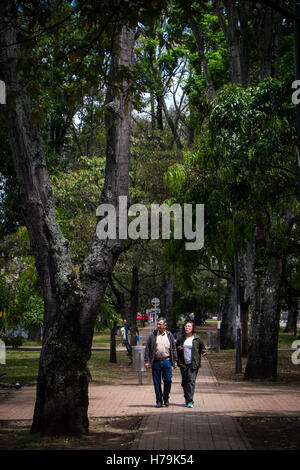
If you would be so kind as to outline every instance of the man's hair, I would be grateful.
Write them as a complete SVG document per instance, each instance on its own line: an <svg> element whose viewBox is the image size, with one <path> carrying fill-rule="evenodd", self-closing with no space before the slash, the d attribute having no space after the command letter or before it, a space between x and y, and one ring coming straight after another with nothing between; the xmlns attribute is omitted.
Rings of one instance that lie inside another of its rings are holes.
<svg viewBox="0 0 300 470"><path fill-rule="evenodd" d="M167 325L167 321L165 317L160 317L157 319L157 323L159 321L163 321L165 325Z"/></svg>

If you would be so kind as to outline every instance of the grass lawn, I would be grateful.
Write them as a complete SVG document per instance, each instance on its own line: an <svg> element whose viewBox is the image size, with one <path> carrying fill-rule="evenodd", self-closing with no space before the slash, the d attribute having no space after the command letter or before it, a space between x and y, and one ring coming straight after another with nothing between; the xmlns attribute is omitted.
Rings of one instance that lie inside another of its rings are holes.
<svg viewBox="0 0 300 470"><path fill-rule="evenodd" d="M34 385L37 380L40 351L7 350L6 355L6 364L0 366L1 372L7 373L1 378L1 382L6 384L18 382L24 385ZM129 360L126 351L117 351L117 363L115 364L109 362L110 350L102 350L100 351L93 351L88 365L92 378L93 384L101 384L115 382L123 375L128 373L128 364Z"/></svg>
<svg viewBox="0 0 300 470"><path fill-rule="evenodd" d="M294 333L284 333L284 328L282 327L280 327L279 331L279 335L278 348L291 348L292 346L293 341L294 341L300 338L300 330L298 327L296 336L295 337Z"/></svg>
<svg viewBox="0 0 300 470"><path fill-rule="evenodd" d="M1 383L12 383L19 382L24 385L32 385L36 383L40 351L6 350L6 365L0 365L0 370L7 373L1 379ZM88 365L95 385L117 380L124 372L125 376L128 372L128 357L126 351L117 351L117 364L113 364L109 362L109 350L105 351L93 351ZM218 353L213 350L209 352L209 358L211 365L218 380L231 380L235 381L242 380L243 374L235 374L235 350L224 350ZM300 366L291 364L291 351L279 351L278 356L278 370L279 374L278 381L285 383L293 381L299 382ZM292 343L300 334L300 329L296 338L293 333L284 333L284 328L280 327L278 345L280 349L286 349L291 348ZM107 329L101 332L96 332L93 339L93 347L109 347L110 343L110 331ZM206 344L208 331L216 331L217 327L217 321L213 320L207 320L205 326L196 326L196 332L201 335ZM121 340L118 334L116 337L117 346L121 345ZM243 371L246 363L246 358L242 358ZM40 344L30 342L23 345L38 345Z"/></svg>
<svg viewBox="0 0 300 470"><path fill-rule="evenodd" d="M93 346L96 347L109 347L110 345L110 331L108 328L100 332L95 332L93 339ZM41 342L28 341L24 341L23 346L41 346ZM120 335L116 335L116 337L117 345L121 343Z"/></svg>
<svg viewBox="0 0 300 470"><path fill-rule="evenodd" d="M214 373L219 382L235 381L235 382L243 380L243 376L247 360L246 358L242 358L242 373L235 373L235 362L236 354L235 350L223 350L219 353L213 351L209 351L208 358ZM292 351L278 351L278 376L276 380L271 379L269 380L258 380L248 381L247 383L252 384L250 383L256 384L257 383L274 385L274 383L279 384L289 384L300 385L300 365L294 365L291 360Z"/></svg>

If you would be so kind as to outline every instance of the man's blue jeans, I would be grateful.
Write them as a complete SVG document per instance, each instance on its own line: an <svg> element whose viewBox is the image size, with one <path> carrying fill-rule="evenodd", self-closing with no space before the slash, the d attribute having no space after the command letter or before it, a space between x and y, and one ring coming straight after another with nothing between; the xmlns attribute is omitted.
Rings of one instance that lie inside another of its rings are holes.
<svg viewBox="0 0 300 470"><path fill-rule="evenodd" d="M172 378L172 366L170 360L164 360L162 361L154 361L152 367L152 373L153 381L156 397L156 403L162 403L164 400L164 403L168 401L171 388ZM161 378L163 381L163 392L161 385Z"/></svg>

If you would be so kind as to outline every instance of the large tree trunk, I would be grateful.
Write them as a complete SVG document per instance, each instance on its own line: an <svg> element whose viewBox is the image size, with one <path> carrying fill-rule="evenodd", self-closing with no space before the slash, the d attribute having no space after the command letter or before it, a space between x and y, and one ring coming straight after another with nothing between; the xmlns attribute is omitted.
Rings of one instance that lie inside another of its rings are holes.
<svg viewBox="0 0 300 470"><path fill-rule="evenodd" d="M227 282L227 289L223 308L222 313L222 317L220 335L220 345L221 349L234 349L236 345L236 307L235 292L234 281L228 277Z"/></svg>
<svg viewBox="0 0 300 470"><path fill-rule="evenodd" d="M273 42L274 12L271 7L266 7L261 20L261 25L259 29L258 36L258 74L259 80L262 80L269 76L272 76L272 50Z"/></svg>
<svg viewBox="0 0 300 470"><path fill-rule="evenodd" d="M255 295L255 283L254 276L255 258L255 254L254 239L253 242L249 242L247 248L240 256L241 271L242 275L241 277L242 279L240 286L241 300L241 315L242 337L242 356L246 357L248 353L248 332L249 310L251 298Z"/></svg>
<svg viewBox="0 0 300 470"><path fill-rule="evenodd" d="M12 2L7 2L4 14L0 21L1 41L1 66L0 78L4 80L8 87L7 105L5 109L9 137L20 188L20 204L29 235L43 292L45 311L43 343L40 358L36 401L32 426L32 431L50 434L80 434L88 432L88 390L89 374L87 363L90 357L94 325L110 274L122 248L120 240L99 240L95 232L92 242L91 249L79 276L74 273L71 261L69 246L56 222L54 200L46 166L44 152L38 133L37 127L31 120L31 105L26 93L26 78L19 63L22 53L16 32L19 28L16 19L17 10ZM123 81L123 88L118 96L118 104L110 113L107 135L107 161L104 188L99 202L110 202L117 207L118 195L128 195L130 103L130 99L126 101L129 79ZM133 61L134 31L124 26L116 41L120 44L118 55L112 62L112 68L115 76L119 67L127 67L132 71Z"/></svg>
<svg viewBox="0 0 300 470"><path fill-rule="evenodd" d="M240 36L238 12L235 3L230 0L224 0L224 5L226 12L226 17L227 21L225 21L223 14L221 5L219 4L219 0L213 0L213 6L218 17L226 40L228 52L229 60L229 70L232 83L242 84L243 80L242 66L241 53L241 47L239 42Z"/></svg>
<svg viewBox="0 0 300 470"><path fill-rule="evenodd" d="M277 374L277 357L280 308L281 303L280 298L280 281L279 260L274 258L270 261L264 274L262 275L257 272L255 276L255 294L251 301L251 325L249 343L248 357L244 377L245 379L262 378L276 378Z"/></svg>

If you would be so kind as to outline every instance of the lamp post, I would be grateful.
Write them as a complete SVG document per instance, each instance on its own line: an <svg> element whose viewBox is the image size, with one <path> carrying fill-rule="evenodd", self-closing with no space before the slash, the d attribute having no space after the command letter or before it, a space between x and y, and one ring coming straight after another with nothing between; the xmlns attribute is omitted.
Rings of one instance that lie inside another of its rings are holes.
<svg viewBox="0 0 300 470"><path fill-rule="evenodd" d="M220 298L220 267L218 261L217 262L218 266L217 285L217 296L218 300L217 309L218 307L217 314L217 321L218 319L217 328L217 352L220 352L220 348L221 332L221 317Z"/></svg>
<svg viewBox="0 0 300 470"><path fill-rule="evenodd" d="M212 266L213 269L214 267L214 262L217 264L218 268L218 274L215 274L217 278L217 334L216 351L220 353L221 333L221 305L220 296L221 298L220 289L220 266L218 260L215 256L212 256L211 260Z"/></svg>

